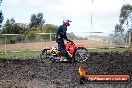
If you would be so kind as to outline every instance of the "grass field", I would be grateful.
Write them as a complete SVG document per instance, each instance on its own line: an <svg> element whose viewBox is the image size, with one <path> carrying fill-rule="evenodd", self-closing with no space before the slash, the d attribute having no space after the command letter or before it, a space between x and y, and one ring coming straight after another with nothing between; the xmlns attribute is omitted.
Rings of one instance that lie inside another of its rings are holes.
<svg viewBox="0 0 132 88"><path fill-rule="evenodd" d="M114 48L104 47L98 47L94 49L88 49L89 52L123 52L127 51L131 52L132 50L132 48L122 48L118 47Z"/></svg>
<svg viewBox="0 0 132 88"><path fill-rule="evenodd" d="M13 58L11 59L20 58L28 58L40 55L41 52L39 51L26 51L22 52L10 52L4 53L0 53L0 58L11 58L9 59Z"/></svg>

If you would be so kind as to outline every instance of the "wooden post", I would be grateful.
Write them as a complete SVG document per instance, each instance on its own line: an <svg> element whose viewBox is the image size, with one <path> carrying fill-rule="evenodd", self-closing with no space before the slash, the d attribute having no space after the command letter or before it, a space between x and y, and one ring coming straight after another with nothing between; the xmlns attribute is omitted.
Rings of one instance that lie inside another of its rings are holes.
<svg viewBox="0 0 132 88"><path fill-rule="evenodd" d="M131 31L128 31L129 41L129 48L131 45Z"/></svg>
<svg viewBox="0 0 132 88"><path fill-rule="evenodd" d="M51 40L51 29L50 31L50 42Z"/></svg>
<svg viewBox="0 0 132 88"><path fill-rule="evenodd" d="M6 49L6 44L7 36L5 34L5 54L7 50Z"/></svg>

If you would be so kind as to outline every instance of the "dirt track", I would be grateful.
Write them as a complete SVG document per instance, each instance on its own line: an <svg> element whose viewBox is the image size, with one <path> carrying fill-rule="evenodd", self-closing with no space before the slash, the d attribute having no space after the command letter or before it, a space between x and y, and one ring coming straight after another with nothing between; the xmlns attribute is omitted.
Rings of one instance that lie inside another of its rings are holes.
<svg viewBox="0 0 132 88"><path fill-rule="evenodd" d="M19 50L17 51L31 50L43 50L43 48L48 47L57 46L57 43L54 41L50 41L52 42L41 42L27 43L23 43L11 44L7 44L6 47L5 44L1 44L0 47L0 52L4 52L5 50L5 46L6 48L6 51L14 51ZM91 40L93 41L87 40L74 40L74 43L77 45L85 45L83 46L88 47L103 46L110 46L111 44L107 42L103 41L97 41Z"/></svg>
<svg viewBox="0 0 132 88"><path fill-rule="evenodd" d="M78 84L78 82L76 78L77 77L75 69L80 65L80 63L49 63L45 62L38 58L31 58L27 59L0 59L0 88L132 88L132 81L131 81L127 84L118 84L120 83L114 84L109 84L105 83L101 84L96 84L92 83L82 85ZM132 54L131 52L127 52L121 53L115 52L117 53L91 53L91 55L90 59L86 61L87 62L81 64L86 69L89 74L127 74L131 76L132 74Z"/></svg>

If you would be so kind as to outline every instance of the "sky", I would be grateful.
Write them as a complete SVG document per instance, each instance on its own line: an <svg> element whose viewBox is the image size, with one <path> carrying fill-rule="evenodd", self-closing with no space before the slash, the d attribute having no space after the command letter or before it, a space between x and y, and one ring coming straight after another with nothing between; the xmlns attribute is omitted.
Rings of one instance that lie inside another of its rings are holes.
<svg viewBox="0 0 132 88"><path fill-rule="evenodd" d="M102 32L104 33L98 35L107 35L113 33L115 25L115 24L119 23L119 20L120 10L123 4L128 4L132 5L132 0L93 0L93 2L92 4L92 0L3 0L3 1L0 8L2 9L2 12L4 16L4 20L3 24L7 19L13 18L11 17L15 18L16 23L28 23L30 22L31 14L36 14L40 12L42 12L46 21L45 23L48 24L53 24L58 25L58 26L62 24L62 22L64 19L68 19L73 20L68 28L68 32L73 32L77 35L82 36L86 36L90 34L86 32ZM92 17L92 27L91 24L91 15Z"/></svg>

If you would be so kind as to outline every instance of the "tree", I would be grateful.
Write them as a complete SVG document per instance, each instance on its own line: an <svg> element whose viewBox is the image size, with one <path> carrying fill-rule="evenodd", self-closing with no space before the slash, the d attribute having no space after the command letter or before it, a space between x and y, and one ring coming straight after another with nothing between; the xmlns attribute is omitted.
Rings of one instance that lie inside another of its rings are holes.
<svg viewBox="0 0 132 88"><path fill-rule="evenodd" d="M132 36L132 35L131 35L128 36L128 31L131 32L132 32L132 5L126 4L128 5L123 5L123 7L121 9L120 17L120 21L121 25L126 25L127 33L125 34L126 36L125 35L125 40L129 40L130 38L130 36ZM131 41L132 41L132 40L131 39ZM130 42L129 41L129 43L130 43Z"/></svg>
<svg viewBox="0 0 132 88"><path fill-rule="evenodd" d="M35 14L32 14L31 16L31 20L30 18L31 23L29 25L30 28L37 28L37 19Z"/></svg>
<svg viewBox="0 0 132 88"><path fill-rule="evenodd" d="M9 33L10 34L12 30L12 25L10 23L10 19L7 19L6 22L3 27L2 32L3 33Z"/></svg>
<svg viewBox="0 0 132 88"><path fill-rule="evenodd" d="M114 37L116 38L116 41L120 39L121 39L125 38L123 39L128 40L128 36L125 36L129 33L124 34L125 29L128 33L128 31L132 31L132 5L126 4L127 5L123 5L120 11L119 22L119 24L116 24L115 27L115 33Z"/></svg>
<svg viewBox="0 0 132 88"><path fill-rule="evenodd" d="M42 30L43 30L47 33L56 33L58 26L51 24L48 24L44 25Z"/></svg>
<svg viewBox="0 0 132 88"><path fill-rule="evenodd" d="M0 28L2 25L2 23L4 19L2 12L2 9L0 12ZM0 0L0 5L2 2L2 0Z"/></svg>
<svg viewBox="0 0 132 88"><path fill-rule="evenodd" d="M47 24L43 26L42 31L44 31L46 33L56 33L58 26L53 24ZM51 39L54 40L55 40L55 35L51 35ZM49 35L46 35L45 34L45 38L47 36L47 40L49 37Z"/></svg>
<svg viewBox="0 0 132 88"><path fill-rule="evenodd" d="M115 35L117 36L123 33L124 29L123 30L122 25L118 24L116 24L115 27Z"/></svg>
<svg viewBox="0 0 132 88"><path fill-rule="evenodd" d="M45 20L43 20L43 14L42 13L38 13L37 16L37 21L38 27L42 27L42 26L45 22Z"/></svg>
<svg viewBox="0 0 132 88"><path fill-rule="evenodd" d="M15 23L15 19L13 18L9 19L7 19L7 20L3 27L2 32L4 34L20 34L25 32L25 28L20 27L20 26Z"/></svg>
<svg viewBox="0 0 132 88"><path fill-rule="evenodd" d="M10 19L10 24L13 24L11 25L15 24L15 19L13 18Z"/></svg>
<svg viewBox="0 0 132 88"><path fill-rule="evenodd" d="M124 25L124 28L126 28L128 31L129 27L132 28L132 6L128 4L127 5L123 5L121 9L120 14L119 21L121 26L123 27ZM119 30L121 31L124 31L125 29L123 30ZM127 27L125 27L125 26L126 26Z"/></svg>
<svg viewBox="0 0 132 88"><path fill-rule="evenodd" d="M32 14L30 20L32 22L29 23L29 27L35 29L41 28L42 26L45 22L45 20L43 18L43 13L39 13L36 15L37 14Z"/></svg>

